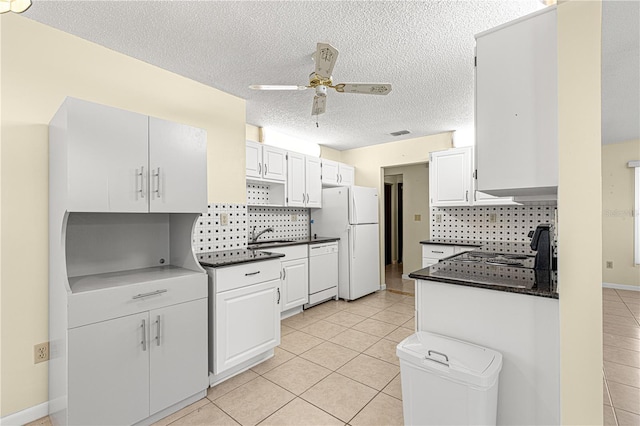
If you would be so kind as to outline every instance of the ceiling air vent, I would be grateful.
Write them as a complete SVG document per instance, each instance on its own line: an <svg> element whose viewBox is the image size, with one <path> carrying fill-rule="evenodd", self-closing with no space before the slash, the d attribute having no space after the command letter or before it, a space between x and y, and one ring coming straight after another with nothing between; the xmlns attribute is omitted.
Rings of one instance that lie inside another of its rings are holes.
<svg viewBox="0 0 640 426"><path fill-rule="evenodd" d="M390 135L395 136L399 136L409 134L411 133L407 130L401 130L399 131L398 131L390 133Z"/></svg>

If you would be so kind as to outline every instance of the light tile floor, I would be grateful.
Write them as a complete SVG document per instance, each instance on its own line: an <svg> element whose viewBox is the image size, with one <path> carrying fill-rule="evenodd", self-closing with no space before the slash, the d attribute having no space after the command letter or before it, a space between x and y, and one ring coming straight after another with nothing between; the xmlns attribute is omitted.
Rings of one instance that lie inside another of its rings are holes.
<svg viewBox="0 0 640 426"><path fill-rule="evenodd" d="M410 279L402 279L403 269L403 263L385 265L385 282L387 286L387 290L394 292L400 292L404 294L411 295L415 295L414 280ZM413 271L406 271L407 274Z"/></svg>
<svg viewBox="0 0 640 426"><path fill-rule="evenodd" d="M284 320L282 324L282 342L271 359L208 390L207 397L159 421L155 425L238 425L388 425L403 424L400 377L395 345L414 331L413 297L385 290L353 302L331 301ZM603 289L603 396L605 425L640 425L640 292ZM50 426L50 420L46 417L28 425Z"/></svg>
<svg viewBox="0 0 640 426"><path fill-rule="evenodd" d="M604 425L640 425L640 292L604 288L603 293L603 379Z"/></svg>

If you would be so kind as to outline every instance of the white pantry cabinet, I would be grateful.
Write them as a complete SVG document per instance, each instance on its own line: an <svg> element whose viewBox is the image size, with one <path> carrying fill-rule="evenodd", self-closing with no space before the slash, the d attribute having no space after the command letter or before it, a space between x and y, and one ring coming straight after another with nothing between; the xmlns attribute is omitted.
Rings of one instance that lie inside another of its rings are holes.
<svg viewBox="0 0 640 426"><path fill-rule="evenodd" d="M430 204L435 207L506 205L518 205L511 197L498 197L482 193L476 190L476 182L474 176L474 160L472 147L463 147L430 153L429 178Z"/></svg>
<svg viewBox="0 0 640 426"><path fill-rule="evenodd" d="M283 182L286 181L287 175L286 151L278 148L251 141L246 141L246 176L249 178Z"/></svg>
<svg viewBox="0 0 640 426"><path fill-rule="evenodd" d="M321 160L322 172L322 186L352 186L354 183L354 177L355 171L354 167L346 164L329 160L323 159Z"/></svg>
<svg viewBox="0 0 640 426"><path fill-rule="evenodd" d="M287 206L294 207L320 208L322 197L321 164L320 158L306 156L302 154L292 152L288 152L287 157Z"/></svg>
<svg viewBox="0 0 640 426"><path fill-rule="evenodd" d="M558 151L557 134L558 130L557 69L557 10L553 6L476 35L476 94L475 98L476 148L478 190L497 196L538 197L552 198L557 194L558 176Z"/></svg>
<svg viewBox="0 0 640 426"><path fill-rule="evenodd" d="M197 300L74 328L69 330L69 402L69 424L82 425L105 424L133 424L154 414L185 398L205 389L208 385L207 365L206 322L207 298Z"/></svg>
<svg viewBox="0 0 640 426"><path fill-rule="evenodd" d="M209 269L210 301L209 313L212 324L209 331L210 357L209 364L211 373L218 375L272 349L280 344L280 305L281 301L280 282L280 259L275 259Z"/></svg>
<svg viewBox="0 0 640 426"><path fill-rule="evenodd" d="M66 195L68 212L164 212L182 213L206 211L207 190L206 157L206 132L201 129L103 105L67 97L50 124L50 141L63 146L59 161L66 162Z"/></svg>

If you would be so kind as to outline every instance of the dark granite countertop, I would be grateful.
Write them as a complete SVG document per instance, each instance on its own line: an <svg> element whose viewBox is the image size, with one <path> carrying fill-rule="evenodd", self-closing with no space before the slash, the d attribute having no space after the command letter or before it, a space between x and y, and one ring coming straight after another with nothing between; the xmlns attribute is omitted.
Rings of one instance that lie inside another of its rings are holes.
<svg viewBox="0 0 640 426"><path fill-rule="evenodd" d="M455 255L427 268L420 269L409 274L409 278L420 280L436 281L450 284L468 286L550 298L558 298L557 287L557 271L540 271L529 268L498 266L482 263L468 263L456 261L457 257L462 255ZM521 242L498 242L488 241L482 243L481 247L474 249L473 253L523 254L531 258L536 254L531 249L529 243Z"/></svg>
<svg viewBox="0 0 640 426"><path fill-rule="evenodd" d="M262 261L284 257L284 254L264 251L245 249L236 249L223 251L202 253L197 255L197 259L202 266L213 267L221 267L253 262Z"/></svg>
<svg viewBox="0 0 640 426"><path fill-rule="evenodd" d="M341 239L338 237L324 237L321 236L317 237L309 237L293 239L285 241L270 241L266 239L262 240L262 239L256 244L249 244L249 247L260 249L280 247L297 245L326 243L329 242L338 241Z"/></svg>

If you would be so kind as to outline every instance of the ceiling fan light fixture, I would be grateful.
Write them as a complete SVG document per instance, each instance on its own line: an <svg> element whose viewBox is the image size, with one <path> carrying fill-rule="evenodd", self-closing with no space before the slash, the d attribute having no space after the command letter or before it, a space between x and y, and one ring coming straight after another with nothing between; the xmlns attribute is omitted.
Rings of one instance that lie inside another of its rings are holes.
<svg viewBox="0 0 640 426"><path fill-rule="evenodd" d="M27 10L31 5L31 0L0 0L0 13L5 13L10 11L16 13L21 13Z"/></svg>

